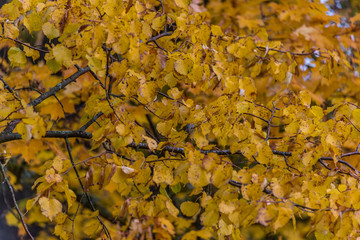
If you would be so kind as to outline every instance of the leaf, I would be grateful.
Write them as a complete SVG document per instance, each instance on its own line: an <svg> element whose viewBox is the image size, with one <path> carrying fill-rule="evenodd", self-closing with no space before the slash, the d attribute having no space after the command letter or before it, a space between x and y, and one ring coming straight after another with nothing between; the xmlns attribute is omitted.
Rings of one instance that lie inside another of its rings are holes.
<svg viewBox="0 0 360 240"><path fill-rule="evenodd" d="M193 186L198 187L203 187L209 184L210 182L210 177L211 177L210 173L208 173L199 165L195 164L191 164L190 169L189 167L188 175L189 181Z"/></svg>
<svg viewBox="0 0 360 240"><path fill-rule="evenodd" d="M275 222L274 223L274 230L278 230L276 229L283 227L290 219L293 215L293 213L291 209L283 207L278 208L279 211L278 216Z"/></svg>
<svg viewBox="0 0 360 240"><path fill-rule="evenodd" d="M180 205L181 212L186 216L191 217L195 215L199 210L199 204L194 202L188 201L184 202Z"/></svg>
<svg viewBox="0 0 360 240"><path fill-rule="evenodd" d="M303 105L307 106L305 107L310 107L311 102L311 98L310 94L306 91L302 91L299 93L299 97Z"/></svg>
<svg viewBox="0 0 360 240"><path fill-rule="evenodd" d="M179 7L184 9L187 10L189 5L190 5L191 0L175 0L175 4Z"/></svg>
<svg viewBox="0 0 360 240"><path fill-rule="evenodd" d="M145 139L148 146L150 150L154 152L154 151L157 147L158 143L157 145L157 142L153 139L144 135L142 137Z"/></svg>
<svg viewBox="0 0 360 240"><path fill-rule="evenodd" d="M84 233L88 236L95 236L101 229L100 223L99 223L98 219L94 218L95 219L91 219L87 221L86 221L83 227L84 229Z"/></svg>
<svg viewBox="0 0 360 240"><path fill-rule="evenodd" d="M64 46L60 46L58 45L52 49L52 52L55 58L56 62L57 62L61 65L63 65L66 67L70 67L72 64L72 55L70 50Z"/></svg>
<svg viewBox="0 0 360 240"><path fill-rule="evenodd" d="M133 168L125 166L121 166L120 168L124 174L125 174L129 177L132 177L136 175L137 173L137 171Z"/></svg>
<svg viewBox="0 0 360 240"><path fill-rule="evenodd" d="M172 216L177 217L179 213L179 211L170 200L168 201L166 201L166 206L169 212Z"/></svg>
<svg viewBox="0 0 360 240"><path fill-rule="evenodd" d="M50 41L55 38L59 37L60 35L60 33L58 29L52 24L48 22L47 22L42 25L42 29L45 35L46 36L48 37Z"/></svg>
<svg viewBox="0 0 360 240"><path fill-rule="evenodd" d="M181 60L177 60L174 64L174 67L177 72L182 75L186 75L191 71L193 64L193 62L189 59L179 59Z"/></svg>
<svg viewBox="0 0 360 240"><path fill-rule="evenodd" d="M160 224L161 227L172 235L176 234L175 233L175 229L172 223L168 220L164 218L159 218L158 220Z"/></svg>
<svg viewBox="0 0 360 240"><path fill-rule="evenodd" d="M8 57L12 66L16 67L17 66L24 66L26 63L27 62L25 54L22 50L16 47L11 47L8 52Z"/></svg>
<svg viewBox="0 0 360 240"><path fill-rule="evenodd" d="M62 211L62 205L58 200L53 198L41 197L39 200L39 206L40 204L42 214L49 218L50 222L51 221Z"/></svg>
<svg viewBox="0 0 360 240"><path fill-rule="evenodd" d="M151 25L151 26L155 31L159 31L163 29L166 22L166 16L164 15L153 19Z"/></svg>

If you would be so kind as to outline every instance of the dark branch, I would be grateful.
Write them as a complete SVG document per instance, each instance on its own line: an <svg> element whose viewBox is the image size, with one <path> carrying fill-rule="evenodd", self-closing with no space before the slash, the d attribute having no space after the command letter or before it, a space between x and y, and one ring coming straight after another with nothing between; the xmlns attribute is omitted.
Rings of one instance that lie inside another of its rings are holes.
<svg viewBox="0 0 360 240"><path fill-rule="evenodd" d="M101 116L104 114L101 112L100 112L96 115L84 125L78 130L82 132L86 131L87 128L93 123Z"/></svg>
<svg viewBox="0 0 360 240"><path fill-rule="evenodd" d="M89 71L90 71L90 67L88 66L84 68L78 68L78 71L52 88L48 91L40 95L40 96L29 103L28 106L36 106L42 102L46 99L54 95L59 91L64 88L69 84L72 82L76 81L77 78ZM19 121L17 120L12 120L0 135L0 140L3 136L2 135L7 133L11 133L15 128Z"/></svg>
<svg viewBox="0 0 360 240"><path fill-rule="evenodd" d="M157 35L151 38L146 42L148 43L153 42L157 42L155 41L163 37L172 35L174 33L172 32L164 32L162 33Z"/></svg>
<svg viewBox="0 0 360 240"><path fill-rule="evenodd" d="M52 88L48 91L42 94L37 98L32 101L27 105L32 106L36 106L42 102L46 99L52 96L62 89L66 87L69 84L73 82L82 75L91 70L89 66L84 67L86 68L79 68L79 70L75 73Z"/></svg>
<svg viewBox="0 0 360 240"><path fill-rule="evenodd" d="M46 50L35 47L23 42L19 40L8 37L5 37L5 39L9 39L16 42L17 43L32 49L36 50L40 52L47 53L51 52L50 51L46 49Z"/></svg>
<svg viewBox="0 0 360 240"><path fill-rule="evenodd" d="M90 139L92 138L92 134L87 132L81 131L47 131L44 137L45 138L83 138ZM15 140L19 140L23 138L22 137L19 133L3 133L1 134L0 135L0 143L3 143Z"/></svg>

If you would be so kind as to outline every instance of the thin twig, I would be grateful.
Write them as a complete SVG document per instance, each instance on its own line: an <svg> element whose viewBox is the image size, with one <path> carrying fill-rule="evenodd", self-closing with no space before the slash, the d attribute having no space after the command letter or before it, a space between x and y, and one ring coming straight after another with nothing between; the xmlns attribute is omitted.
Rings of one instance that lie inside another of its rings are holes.
<svg viewBox="0 0 360 240"><path fill-rule="evenodd" d="M298 56L306 56L314 54L314 52L317 50L310 51L312 52L304 53L296 53L289 51L285 51L277 49L272 48L268 48L268 52L269 51L274 51L282 53L290 53L291 55ZM267 48L259 46L257 46L258 49L264 51L266 51L267 49Z"/></svg>
<svg viewBox="0 0 360 240"><path fill-rule="evenodd" d="M184 106L187 106L182 102L177 100L171 97L166 94L159 91L157 93L167 98L175 101L180 104Z"/></svg>
<svg viewBox="0 0 360 240"><path fill-rule="evenodd" d="M104 113L100 112L97 114L85 124L78 130L81 131L86 131L89 126L90 128L90 125L96 121L99 117L103 115L103 114Z"/></svg>
<svg viewBox="0 0 360 240"><path fill-rule="evenodd" d="M273 119L275 111L279 108L276 108L274 104L274 103L272 103L273 105L273 110L271 111L271 115L268 121L267 122L268 125L266 139L265 137L265 142L267 142L270 136L271 124L272 119Z"/></svg>
<svg viewBox="0 0 360 240"><path fill-rule="evenodd" d="M68 138L65 138L65 141L69 156L70 160L76 175L83 192L87 199L91 207L92 211L94 211L95 213L96 210L90 197L86 191L84 186L82 182L79 174L76 168L75 163L72 156L70 144ZM97 216L98 221L99 221L102 226L106 236L110 239L112 239L109 231L106 226L103 222L99 216Z"/></svg>
<svg viewBox="0 0 360 240"><path fill-rule="evenodd" d="M25 222L24 217L17 203L17 200L16 200L14 191L12 186L8 178L7 178L5 169L3 164L0 161L0 166L2 174L4 178L6 184L11 194L12 199L15 206L17 212L20 218L22 224L25 230L25 231L29 237L29 238L33 240L34 238L30 232L28 228L26 223Z"/></svg>
<svg viewBox="0 0 360 240"><path fill-rule="evenodd" d="M145 110L147 110L155 116L159 118L159 119L166 120L166 119L161 117L154 112L150 109L145 104L141 102L140 101L136 96L132 96L131 98L135 99L137 102L145 108Z"/></svg>
<svg viewBox="0 0 360 240"><path fill-rule="evenodd" d="M4 85L4 89L6 89L15 96L15 97L19 102L20 100L20 98L16 92L11 88L9 84L7 84L7 82L1 77L3 76L0 76L0 80L2 81Z"/></svg>
<svg viewBox="0 0 360 240"><path fill-rule="evenodd" d="M36 50L40 52L47 53L51 52L50 51L46 49L46 50L38 48L35 47L23 42L19 40L8 37L4 37L4 39L8 39L16 42L17 43L32 49Z"/></svg>
<svg viewBox="0 0 360 240"><path fill-rule="evenodd" d="M150 38L147 42L147 43L154 42L159 39L163 37L172 35L174 33L172 32L165 32L161 33L155 36Z"/></svg>
<svg viewBox="0 0 360 240"><path fill-rule="evenodd" d="M72 230L73 240L75 240L75 230L74 232L75 225L74 227L75 223L75 220L77 216L82 200L84 196L84 194L83 194L80 199L75 213L73 219L69 219L72 221Z"/></svg>
<svg viewBox="0 0 360 240"><path fill-rule="evenodd" d="M75 165L69 168L64 172L60 175L62 176L66 175L68 172L76 166L82 164L83 164L92 159L100 157L107 153L110 153L106 151L107 152L102 152L101 154L94 156L88 158L75 164L73 164Z"/></svg>

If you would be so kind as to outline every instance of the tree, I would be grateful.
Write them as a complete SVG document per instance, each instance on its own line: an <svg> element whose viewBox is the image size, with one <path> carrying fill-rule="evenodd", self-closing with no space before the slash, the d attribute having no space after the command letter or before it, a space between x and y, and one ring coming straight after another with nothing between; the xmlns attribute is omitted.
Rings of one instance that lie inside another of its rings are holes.
<svg viewBox="0 0 360 240"><path fill-rule="evenodd" d="M1 6L0 45L4 56L1 61L0 108L1 177L8 191L2 191L13 201L6 216L7 224L18 227L18 234L26 238L57 236L61 239L103 238L110 239L259 239L274 236L321 239L354 239L360 235L359 149L360 145L359 23L360 13L338 10L340 2L255 0L251 1L235 0L176 0L172 1L144 0L53 0L14 0ZM20 200L15 194L30 185L34 191Z"/></svg>

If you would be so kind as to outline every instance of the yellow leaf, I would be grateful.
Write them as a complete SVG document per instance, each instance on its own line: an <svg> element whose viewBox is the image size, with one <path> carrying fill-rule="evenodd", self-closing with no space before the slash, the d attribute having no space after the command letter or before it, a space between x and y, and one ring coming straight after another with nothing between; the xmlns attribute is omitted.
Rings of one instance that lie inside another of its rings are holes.
<svg viewBox="0 0 360 240"><path fill-rule="evenodd" d="M292 209L281 207L278 208L279 211L277 220L275 221L273 226L276 231L279 228L284 226L289 221L293 214L293 211L291 210Z"/></svg>
<svg viewBox="0 0 360 240"><path fill-rule="evenodd" d="M17 124L16 128L17 132L21 135L22 139L26 141L27 143L32 137L31 130L31 126L27 124L24 124L23 122L19 122L21 123Z"/></svg>
<svg viewBox="0 0 360 240"><path fill-rule="evenodd" d="M183 202L180 206L180 209L182 213L186 216L191 217L195 215L199 210L199 204L194 202L189 201L185 201L187 202Z"/></svg>
<svg viewBox="0 0 360 240"><path fill-rule="evenodd" d="M55 38L59 37L60 33L58 29L52 24L50 22L46 22L42 27L42 29L44 33L49 39L50 41Z"/></svg>
<svg viewBox="0 0 360 240"><path fill-rule="evenodd" d="M355 109L352 111L352 115L358 125L360 122L360 109Z"/></svg>
<svg viewBox="0 0 360 240"><path fill-rule="evenodd" d="M189 59L179 59L181 60L177 60L174 64L175 69L178 73L182 75L186 75L191 71L193 64L193 62Z"/></svg>
<svg viewBox="0 0 360 240"><path fill-rule="evenodd" d="M26 64L27 60L24 52L20 49L16 47L11 47L8 51L8 57L12 66L16 67L17 66L24 66Z"/></svg>
<svg viewBox="0 0 360 240"><path fill-rule="evenodd" d="M29 211L36 203L38 199L36 198L31 199L27 200L26 205L26 210Z"/></svg>
<svg viewBox="0 0 360 240"><path fill-rule="evenodd" d="M130 47L130 41L127 35L122 35L118 41L112 45L113 48L115 52L122 55L128 52Z"/></svg>
<svg viewBox="0 0 360 240"><path fill-rule="evenodd" d="M223 34L221 27L217 25L211 25L211 33L215 36L222 36Z"/></svg>
<svg viewBox="0 0 360 240"><path fill-rule="evenodd" d="M211 178L211 182L213 183L215 187L219 188L224 185L227 184L230 179L231 178L233 169L232 168L229 164L225 164L227 165L221 165L217 167L213 174Z"/></svg>
<svg viewBox="0 0 360 240"><path fill-rule="evenodd" d="M63 167L63 158L62 160L60 156L56 156L53 161L53 164L52 165L54 169L58 172L62 172L61 171Z"/></svg>
<svg viewBox="0 0 360 240"><path fill-rule="evenodd" d="M70 50L64 46L58 45L52 49L52 51L56 61L60 64L65 66L66 67L70 67L72 64L72 55Z"/></svg>
<svg viewBox="0 0 360 240"><path fill-rule="evenodd" d="M175 4L179 7L184 9L187 10L189 5L191 2L191 0L175 0Z"/></svg>
<svg viewBox="0 0 360 240"><path fill-rule="evenodd" d="M19 221L14 214L13 214L9 211L5 216L6 224L7 222L8 226L15 226L17 227L19 223Z"/></svg>
<svg viewBox="0 0 360 240"><path fill-rule="evenodd" d="M5 17L7 18L4 18L13 21L17 19L20 15L19 9L15 1L3 5L1 9L0 14ZM3 1L3 3L6 3L6 1Z"/></svg>
<svg viewBox="0 0 360 240"><path fill-rule="evenodd" d="M50 199L46 197L41 197L39 200L39 204L41 208L42 214L49 218L50 222L51 221L62 211L62 205L58 200L53 198L51 199Z"/></svg>
<svg viewBox="0 0 360 240"><path fill-rule="evenodd" d="M172 223L168 220L164 218L158 218L158 220L160 224L161 227L172 235L176 234L175 233L175 229Z"/></svg>
<svg viewBox="0 0 360 240"><path fill-rule="evenodd" d="M166 183L171 185L174 180L174 178L173 173L170 168L166 167L163 163L160 163L155 166L154 171L153 181L158 184L165 182Z"/></svg>
<svg viewBox="0 0 360 240"><path fill-rule="evenodd" d="M203 187L209 184L210 182L210 180L211 174L206 172L201 166L196 164L192 164L189 169L188 173L188 177L189 181L193 186L198 187Z"/></svg>
<svg viewBox="0 0 360 240"><path fill-rule="evenodd" d="M158 144L157 143L154 139L151 138L144 135L142 137L145 139L150 150L153 151L156 149Z"/></svg>
<svg viewBox="0 0 360 240"><path fill-rule="evenodd" d="M41 12L39 13L35 11L30 11L30 14L27 14L25 18L24 19L24 24L29 31L30 32L36 31L40 31L43 24L43 16Z"/></svg>
<svg viewBox="0 0 360 240"><path fill-rule="evenodd" d="M341 192L344 192L347 188L347 186L343 184L341 184L338 186L338 190Z"/></svg>
<svg viewBox="0 0 360 240"><path fill-rule="evenodd" d="M55 173L55 172L54 168L49 168L51 169L47 169L46 172L45 178L48 183L54 183L58 182L58 183L62 181L62 179L61 175Z"/></svg>
<svg viewBox="0 0 360 240"><path fill-rule="evenodd" d="M299 96L300 99L303 105L307 107L310 107L311 102L311 98L310 94L306 91L300 91Z"/></svg>
<svg viewBox="0 0 360 240"><path fill-rule="evenodd" d="M257 223L259 223L264 226L268 226L271 221L276 215L276 211L271 211L271 209L261 208L260 210L259 208L258 214L256 220Z"/></svg>
<svg viewBox="0 0 360 240"><path fill-rule="evenodd" d="M215 210L207 210L209 211L205 211L201 216L201 220L203 224L203 225L208 227L212 226L217 223L219 216L219 212Z"/></svg>
<svg viewBox="0 0 360 240"><path fill-rule="evenodd" d="M319 120L323 118L324 115L323 110L321 107L317 106L312 106L310 111L315 117L315 118Z"/></svg>
<svg viewBox="0 0 360 240"><path fill-rule="evenodd" d="M179 211L174 205L171 201L172 200L168 200L167 202L166 200L166 204L165 202L167 208L169 212L172 216L177 217L179 213Z"/></svg>
<svg viewBox="0 0 360 240"><path fill-rule="evenodd" d="M125 59L120 62L115 62L110 65L109 68L109 73L114 77L117 79L121 79L123 78L125 74L128 69L128 63L126 59Z"/></svg>
<svg viewBox="0 0 360 240"><path fill-rule="evenodd" d="M162 15L164 16L157 17L152 20L151 26L155 31L159 31L163 29L166 22L166 15Z"/></svg>
<svg viewBox="0 0 360 240"><path fill-rule="evenodd" d="M26 56L28 57L32 57L33 61L34 61L40 57L40 55L39 51L38 51L34 49L29 48L25 46L24 47L24 51Z"/></svg>
<svg viewBox="0 0 360 240"><path fill-rule="evenodd" d="M6 23L5 21L4 26L4 36L7 37L14 39L16 39L19 35L19 29L17 27L10 23Z"/></svg>
<svg viewBox="0 0 360 240"><path fill-rule="evenodd" d="M260 73L262 68L262 61L258 61L253 68L251 72L251 75L249 75L253 78L257 77Z"/></svg>
<svg viewBox="0 0 360 240"><path fill-rule="evenodd" d="M222 219L220 219L219 222L219 232L224 235L230 235L232 232L234 226L232 224L228 224Z"/></svg>
<svg viewBox="0 0 360 240"><path fill-rule="evenodd" d="M83 230L85 234L91 237L91 236L95 236L96 233L101 230L100 224L98 220L99 219L94 218L86 221L83 227Z"/></svg>

